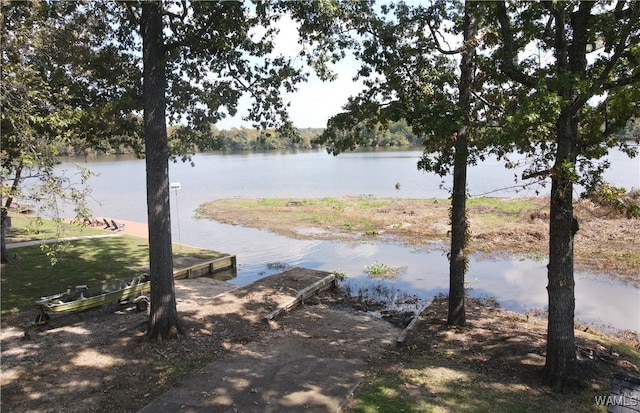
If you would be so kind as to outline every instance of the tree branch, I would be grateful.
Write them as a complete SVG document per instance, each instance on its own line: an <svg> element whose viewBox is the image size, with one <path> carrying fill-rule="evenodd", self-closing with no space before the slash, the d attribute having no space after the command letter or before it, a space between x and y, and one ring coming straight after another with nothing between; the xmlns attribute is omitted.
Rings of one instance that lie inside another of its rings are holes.
<svg viewBox="0 0 640 413"><path fill-rule="evenodd" d="M635 26L640 16L640 3L634 3L633 8L628 12L629 20L621 34L619 40L614 47L614 53L609 59L604 69L591 88L587 92L576 98L570 108L572 113L580 109L585 102L592 96L599 92L600 93L608 89L625 86L638 82L640 79L640 72L636 72L633 76L619 79L609 82L606 81L610 76L617 63L627 50L627 42L630 35L631 28ZM625 10L618 10L621 13Z"/></svg>
<svg viewBox="0 0 640 413"><path fill-rule="evenodd" d="M497 2L497 11L500 28L501 36L504 44L503 51L504 54L501 69L505 74L513 80L523 85L530 87L535 87L537 83L537 79L535 77L528 75L516 67L515 62L515 57L513 41L514 41L513 34L507 14L506 6L504 1Z"/></svg>
<svg viewBox="0 0 640 413"><path fill-rule="evenodd" d="M434 38L436 48L441 54L448 55L452 55L461 53L464 50L465 46L464 44L458 48L454 50L446 50L441 46L439 38L438 38L436 30L433 28L430 21L428 21L427 24L431 33L433 40Z"/></svg>
<svg viewBox="0 0 640 413"><path fill-rule="evenodd" d="M546 177L552 174L554 170L550 169L547 169L543 170L534 172L526 173L523 172L522 176L522 180L526 180L537 177Z"/></svg>
<svg viewBox="0 0 640 413"><path fill-rule="evenodd" d="M640 3L634 3L634 6L629 17L629 21L620 37L619 41L614 48L614 55L609 60L604 70L601 74L596 83L599 85L604 85L606 80L609 76L613 68L626 49L626 44L632 27L637 23L640 13Z"/></svg>
<svg viewBox="0 0 640 413"><path fill-rule="evenodd" d="M122 3L126 6L127 13L129 16L132 22L133 22L137 25L139 25L140 24L141 16L134 8L134 3L126 1Z"/></svg>

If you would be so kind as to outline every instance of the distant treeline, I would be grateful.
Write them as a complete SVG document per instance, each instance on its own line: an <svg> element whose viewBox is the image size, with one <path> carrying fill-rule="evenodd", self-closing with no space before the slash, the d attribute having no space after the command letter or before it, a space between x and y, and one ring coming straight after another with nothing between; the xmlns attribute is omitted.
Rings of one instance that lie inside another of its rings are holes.
<svg viewBox="0 0 640 413"><path fill-rule="evenodd" d="M214 126L208 135L190 139L188 144L180 143L179 128L169 127L168 132L171 147L175 148L176 152L180 152L179 147L183 150L195 152L201 152L222 151L227 152L261 150L308 149L325 147L320 138L325 129L319 128L313 128L297 129L297 136L283 135L275 130L263 130L241 127L228 130L218 130ZM404 120L391 124L387 130L372 129L362 132L363 140L362 147L384 147L417 146L422 145L422 140L412 133L411 129ZM121 140L116 138L111 142L102 142L100 148L87 148L76 146L59 147L60 154L70 156L121 153L134 153L134 146L143 147L142 142L132 142L130 138Z"/></svg>
<svg viewBox="0 0 640 413"><path fill-rule="evenodd" d="M241 127L228 130L214 131L213 136L209 141L205 141L198 144L198 150L203 151L218 150L229 151L288 149L300 148L305 149L323 147L324 143L320 140L324 129L316 128L297 129L298 136L294 137L281 135L275 130L260 131L260 130ZM420 139L412 133L411 129L404 120L391 124L388 129L381 130L373 129L368 130L363 133L364 140L361 146L368 147L414 146L422 143Z"/></svg>
<svg viewBox="0 0 640 413"><path fill-rule="evenodd" d="M226 152L263 150L308 149L325 147L321 137L325 129L315 128L297 129L297 136L283 135L274 130L263 130L242 127L229 130L219 130L213 126L211 132L204 137L200 136L186 144L180 142L176 128L170 127L168 131L171 146L180 154L180 149L184 151L201 152L222 151ZM390 124L386 129L374 128L361 131L362 142L361 147L388 147L421 146L423 142L422 138L415 135L405 121L401 121ZM133 145L115 139L110 143L105 143L99 148L83 148L70 146L58 149L62 155L91 155L109 153L134 153ZM640 134L640 127L637 122L631 122L627 129L618 133L619 139L636 140ZM139 141L137 147L143 147Z"/></svg>

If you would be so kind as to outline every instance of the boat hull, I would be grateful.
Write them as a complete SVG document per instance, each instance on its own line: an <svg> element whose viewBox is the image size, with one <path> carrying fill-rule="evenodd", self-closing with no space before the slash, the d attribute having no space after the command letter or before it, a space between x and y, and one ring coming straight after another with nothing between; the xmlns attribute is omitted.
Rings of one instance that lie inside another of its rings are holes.
<svg viewBox="0 0 640 413"><path fill-rule="evenodd" d="M68 292L40 298L36 303L43 311L50 312L78 311L100 306L106 303L130 298L142 295L151 290L151 284L147 277L136 279L124 283L124 287L119 288L109 291L103 286L101 290L97 293L91 293L89 290L85 291Z"/></svg>

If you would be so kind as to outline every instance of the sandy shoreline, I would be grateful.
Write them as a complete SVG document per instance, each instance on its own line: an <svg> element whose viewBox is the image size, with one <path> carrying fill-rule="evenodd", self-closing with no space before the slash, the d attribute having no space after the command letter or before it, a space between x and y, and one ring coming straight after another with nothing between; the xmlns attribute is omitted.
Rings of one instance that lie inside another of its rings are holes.
<svg viewBox="0 0 640 413"><path fill-rule="evenodd" d="M119 225L124 224L124 228L116 233L130 235L139 237L148 238L148 225L145 223L130 221L113 218L106 218L109 223L112 219ZM102 224L96 225L92 228L104 228L105 224L103 222L101 217L99 220ZM106 232L114 232L108 229L105 229Z"/></svg>

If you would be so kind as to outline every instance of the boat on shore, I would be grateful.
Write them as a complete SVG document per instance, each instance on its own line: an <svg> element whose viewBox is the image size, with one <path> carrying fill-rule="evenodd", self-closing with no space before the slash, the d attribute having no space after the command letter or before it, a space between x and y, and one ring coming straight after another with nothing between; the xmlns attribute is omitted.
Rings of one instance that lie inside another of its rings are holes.
<svg viewBox="0 0 640 413"><path fill-rule="evenodd" d="M151 285L149 274L143 274L126 280L118 279L106 281L100 285L92 288L86 285L79 285L73 290L69 289L65 292L42 297L36 301L36 305L40 308L40 312L35 321L39 325L46 324L50 318L47 313L54 312L79 311L100 306L109 302L128 300L132 298L139 312L147 309L149 303L149 299L145 294L150 291Z"/></svg>

